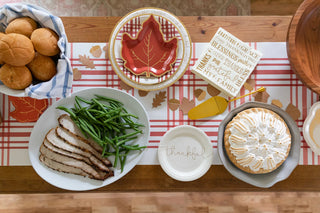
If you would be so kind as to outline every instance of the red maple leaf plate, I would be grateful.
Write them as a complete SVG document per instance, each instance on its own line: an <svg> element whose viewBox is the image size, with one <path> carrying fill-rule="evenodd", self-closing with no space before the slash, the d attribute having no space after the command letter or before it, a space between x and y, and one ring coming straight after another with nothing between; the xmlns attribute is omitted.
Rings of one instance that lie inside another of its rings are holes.
<svg viewBox="0 0 320 213"><path fill-rule="evenodd" d="M121 19L115 27L110 37L108 51L109 59L113 69L122 81L132 87L137 89L149 91L162 89L171 85L177 81L185 72L189 65L191 54L191 40L188 32L178 18L172 14L164 10L155 8L143 8L134 11L128 14ZM152 65L142 66L136 63L138 54L130 50L137 50L139 54L142 54L145 60L146 55L151 55L156 48L161 53L152 58L162 62L155 65L153 62ZM143 53L143 48L135 47L132 45L137 45L148 46L139 39L139 35L144 41L148 40L148 35L150 35L149 42L155 48L148 54ZM167 60L160 61L165 52L171 53L163 57ZM123 46L123 43L129 42ZM174 50L176 42L176 50ZM144 32L146 35L142 36Z"/></svg>
<svg viewBox="0 0 320 213"><path fill-rule="evenodd" d="M121 54L122 58L124 61L124 67L131 71L135 75L144 75L149 78L151 74L156 77L160 77L172 69L172 67L176 60L177 52L177 38L175 37L169 40L170 41L165 41L163 34L160 27L160 23L156 21L153 15L152 14L143 24L141 29L138 34L136 38L132 38L127 32L123 34Z"/></svg>

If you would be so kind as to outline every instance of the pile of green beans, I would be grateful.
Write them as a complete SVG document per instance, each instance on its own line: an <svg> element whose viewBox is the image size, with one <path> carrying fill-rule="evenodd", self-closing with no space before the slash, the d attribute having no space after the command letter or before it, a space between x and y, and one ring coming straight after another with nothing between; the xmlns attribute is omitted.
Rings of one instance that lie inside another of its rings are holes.
<svg viewBox="0 0 320 213"><path fill-rule="evenodd" d="M73 108L67 108L63 106L59 106L56 108L67 112L86 137L90 137L103 148L102 156L106 157L115 156L115 160L113 165L115 169L120 161L121 171L123 171L128 153L133 150L141 150L147 147L144 146L134 145L131 143L137 138L139 134L143 134L140 128L144 126L134 121L139 118L135 115L128 113L120 101L96 94L94 99L88 100L75 96L75 103Z"/></svg>

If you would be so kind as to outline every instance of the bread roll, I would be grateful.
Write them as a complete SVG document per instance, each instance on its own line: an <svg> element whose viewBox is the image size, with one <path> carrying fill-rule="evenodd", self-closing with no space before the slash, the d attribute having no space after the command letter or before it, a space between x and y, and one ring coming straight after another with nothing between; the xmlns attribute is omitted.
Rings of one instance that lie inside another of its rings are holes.
<svg viewBox="0 0 320 213"><path fill-rule="evenodd" d="M1 32L0 33L0 41L1 39L5 34ZM3 64L4 63L0 55L0 64Z"/></svg>
<svg viewBox="0 0 320 213"><path fill-rule="evenodd" d="M28 67L35 78L41 81L45 81L49 80L55 75L57 71L55 62L48 56L45 56L38 53L36 53L36 55L34 58L27 66Z"/></svg>
<svg viewBox="0 0 320 213"><path fill-rule="evenodd" d="M36 51L43 55L48 56L52 56L57 55L60 51L57 43L58 43L59 38L57 34L52 30L48 28L39 28L34 31L33 32L31 36L31 40L33 44Z"/></svg>
<svg viewBox="0 0 320 213"><path fill-rule="evenodd" d="M22 34L30 38L30 37L32 33L37 27L37 23L32 19L28 17L20 17L22 18L17 18L11 21L8 25L5 31L7 34L11 33L15 33Z"/></svg>
<svg viewBox="0 0 320 213"><path fill-rule="evenodd" d="M25 66L12 66L8 64L4 64L0 69L0 80L8 87L12 89L24 89L29 86L32 82L32 76L30 70Z"/></svg>
<svg viewBox="0 0 320 213"><path fill-rule="evenodd" d="M9 64L15 66L23 66L31 62L34 57L35 53L33 45L30 39L22 34L11 33L3 36L0 41L0 59L2 59L4 63Z"/></svg>

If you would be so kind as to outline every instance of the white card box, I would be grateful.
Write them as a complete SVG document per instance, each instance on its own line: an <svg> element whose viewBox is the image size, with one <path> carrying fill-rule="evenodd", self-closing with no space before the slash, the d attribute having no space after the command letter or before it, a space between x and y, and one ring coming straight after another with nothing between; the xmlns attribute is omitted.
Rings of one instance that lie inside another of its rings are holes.
<svg viewBox="0 0 320 213"><path fill-rule="evenodd" d="M207 47L201 55L193 67L192 72L200 77L218 89L223 93L230 97L235 97L252 72L263 54L251 47L222 28L219 28Z"/></svg>

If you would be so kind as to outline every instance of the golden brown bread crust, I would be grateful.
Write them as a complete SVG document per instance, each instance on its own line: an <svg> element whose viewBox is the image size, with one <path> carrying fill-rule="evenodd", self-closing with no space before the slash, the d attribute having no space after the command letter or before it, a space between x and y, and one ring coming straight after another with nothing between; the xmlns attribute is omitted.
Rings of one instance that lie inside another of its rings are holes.
<svg viewBox="0 0 320 213"><path fill-rule="evenodd" d="M11 33L3 36L0 41L0 57L3 61L4 63L9 64L15 66L23 66L31 62L34 57L35 53L33 45L30 39L22 34Z"/></svg>
<svg viewBox="0 0 320 213"><path fill-rule="evenodd" d="M55 63L49 56L45 56L38 53L36 53L36 55L34 58L27 66L28 67L35 78L41 81L47 81L51 79L56 73L57 72Z"/></svg>
<svg viewBox="0 0 320 213"><path fill-rule="evenodd" d="M24 89L29 86L32 82L32 77L31 73L27 67L23 66L13 66L6 64L0 68L0 80L8 87L12 89Z"/></svg>
<svg viewBox="0 0 320 213"><path fill-rule="evenodd" d="M59 38L57 34L52 30L48 28L39 28L35 30L34 30L32 34L31 35L31 40L33 44L36 51L43 55L48 56L52 56L57 55L60 51L58 46L58 42Z"/></svg>
<svg viewBox="0 0 320 213"><path fill-rule="evenodd" d="M2 37L5 36L5 33L0 32L0 41ZM1 57L1 53L0 55L0 64L3 64L4 63Z"/></svg>
<svg viewBox="0 0 320 213"><path fill-rule="evenodd" d="M37 24L34 20L29 17L21 17L13 20L9 23L5 31L7 33L5 34L14 33L22 34L30 38L31 35L33 31L37 28Z"/></svg>
<svg viewBox="0 0 320 213"><path fill-rule="evenodd" d="M225 129L224 138L224 144L227 155L232 163L237 167L242 170L248 173L255 174L262 174L271 172L278 168L285 160L286 158L282 161L277 164L273 169L269 169L269 170L261 168L257 171L254 171L249 168L251 167L246 167L241 165L236 158L236 157L231 151L231 145L229 141L229 137L231 136L231 130L230 130L234 123L239 122L244 114L249 113L256 112L261 110L267 113L269 113L276 117L278 119L283 122L286 127L286 133L290 135L290 131L283 119L277 114L274 112L270 110L263 108L249 108L237 114L227 125ZM292 145L289 145L286 154L286 156L288 156L291 146Z"/></svg>

